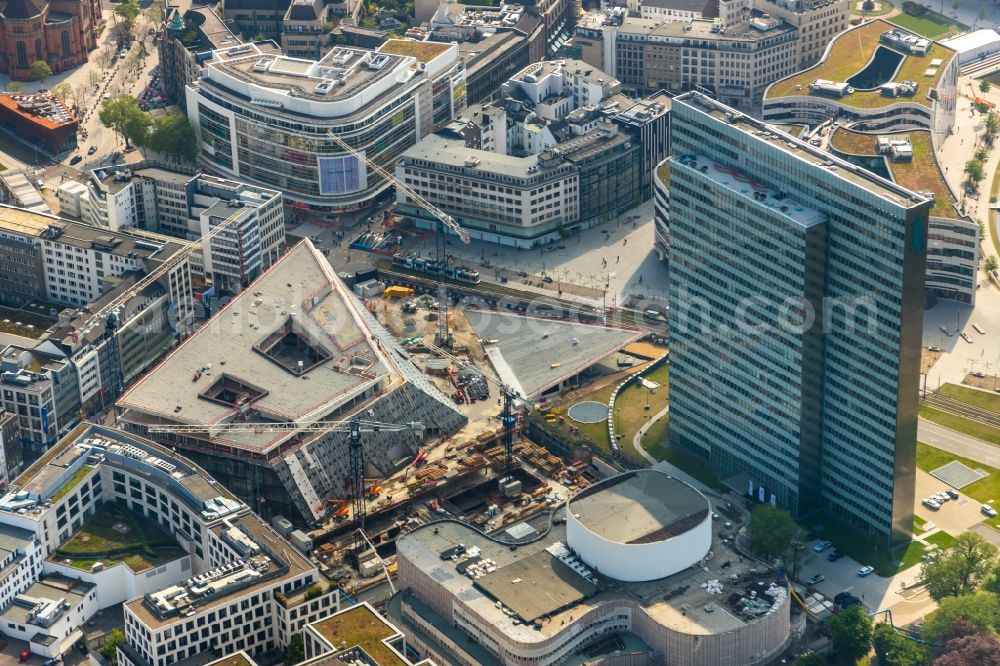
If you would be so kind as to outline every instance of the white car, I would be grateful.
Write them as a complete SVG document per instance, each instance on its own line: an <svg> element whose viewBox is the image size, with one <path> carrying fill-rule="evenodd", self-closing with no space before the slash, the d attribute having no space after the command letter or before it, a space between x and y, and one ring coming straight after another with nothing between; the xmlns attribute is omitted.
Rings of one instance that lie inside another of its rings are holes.
<svg viewBox="0 0 1000 666"><path fill-rule="evenodd" d="M933 498L927 498L922 501L923 505L928 508L935 511L940 509L940 503Z"/></svg>
<svg viewBox="0 0 1000 666"><path fill-rule="evenodd" d="M832 545L831 541L824 540L820 540L813 546L813 550L818 553L824 551Z"/></svg>
<svg viewBox="0 0 1000 666"><path fill-rule="evenodd" d="M949 495L945 492L941 492L933 497L937 500L939 504L943 504L949 501L950 499Z"/></svg>
<svg viewBox="0 0 1000 666"><path fill-rule="evenodd" d="M874 572L874 568L867 565L862 567L858 571L858 577L866 577Z"/></svg>
<svg viewBox="0 0 1000 666"><path fill-rule="evenodd" d="M983 504L981 508L981 512L988 517L992 518L998 515L997 511L991 506L987 504Z"/></svg>

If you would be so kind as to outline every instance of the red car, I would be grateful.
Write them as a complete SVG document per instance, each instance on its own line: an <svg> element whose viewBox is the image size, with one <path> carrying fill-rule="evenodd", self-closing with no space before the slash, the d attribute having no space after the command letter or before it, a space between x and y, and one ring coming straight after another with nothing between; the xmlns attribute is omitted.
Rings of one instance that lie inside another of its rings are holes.
<svg viewBox="0 0 1000 666"><path fill-rule="evenodd" d="M19 658L19 662L25 662L31 658L32 654L29 649L25 649L20 652Z"/></svg>

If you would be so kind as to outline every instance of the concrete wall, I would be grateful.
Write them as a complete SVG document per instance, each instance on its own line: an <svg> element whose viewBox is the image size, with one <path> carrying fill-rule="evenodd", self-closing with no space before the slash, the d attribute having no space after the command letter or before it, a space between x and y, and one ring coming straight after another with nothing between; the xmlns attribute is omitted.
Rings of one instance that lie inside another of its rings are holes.
<svg viewBox="0 0 1000 666"><path fill-rule="evenodd" d="M119 563L99 572L90 572L72 566L49 560L44 563L44 572L49 573L56 573L72 578L77 578L97 585L97 605L101 609L144 595L148 592L154 592L179 582L193 575L190 556L185 555L158 566L136 573L124 563Z"/></svg>

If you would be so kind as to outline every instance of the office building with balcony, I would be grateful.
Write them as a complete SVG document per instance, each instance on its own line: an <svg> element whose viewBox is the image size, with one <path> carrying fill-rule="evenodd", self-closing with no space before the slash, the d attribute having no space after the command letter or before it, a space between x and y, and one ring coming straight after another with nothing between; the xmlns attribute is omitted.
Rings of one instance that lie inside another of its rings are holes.
<svg viewBox="0 0 1000 666"><path fill-rule="evenodd" d="M196 260L200 274L219 291L238 292L278 259L285 247L283 198L279 191L207 175L187 173L155 164L143 163L134 165L116 165L93 170L82 208L84 219L96 226L111 229L141 229L194 242L208 234L220 223L236 215L238 219L211 241L209 251L201 249Z"/></svg>
<svg viewBox="0 0 1000 666"><path fill-rule="evenodd" d="M358 158L347 153L328 136L332 133L381 166L390 170L396 159L419 139L454 119L465 108L465 76L457 45L390 39L376 51L350 48L335 49L318 60L295 59L251 44L214 52L204 63L201 78L187 86L188 112L200 135L201 161L212 170L250 184L283 192L299 217L320 216L371 206L391 186Z"/></svg>
<svg viewBox="0 0 1000 666"><path fill-rule="evenodd" d="M836 157L696 92L673 99L669 199L671 332L671 439L680 447L715 464L733 486L801 514L820 509L854 526L886 538L910 533L914 503L917 408L930 199Z"/></svg>

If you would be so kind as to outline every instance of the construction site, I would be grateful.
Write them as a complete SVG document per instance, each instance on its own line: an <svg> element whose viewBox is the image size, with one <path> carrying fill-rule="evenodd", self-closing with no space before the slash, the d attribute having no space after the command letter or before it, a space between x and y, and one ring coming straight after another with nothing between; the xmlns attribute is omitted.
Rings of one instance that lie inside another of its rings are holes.
<svg viewBox="0 0 1000 666"><path fill-rule="evenodd" d="M439 329L441 309L433 294L420 294L413 288L367 280L353 285L356 295L405 350L416 365L468 420L455 435L428 440L412 459L393 475L365 478L365 531L373 547L354 552L356 520L349 499L330 500L331 515L309 533L321 570L352 594L383 581L382 561L393 574L396 537L420 525L440 519L457 519L490 533L511 530L504 537L516 540L535 531L519 529L528 521L564 502L569 496L603 479L614 468L594 459L589 451L576 451L576 457L561 457L521 435L528 408L548 414L550 401L561 394L559 387L568 381L573 388L599 380L611 381L623 373L621 358L609 358L641 334L581 324L527 318L491 311L485 303L459 301L447 310L450 347L447 351L432 343ZM552 341L552 348L529 347L531 372L523 373L517 358L503 359L504 339L482 337L492 322L523 342L536 335L540 343ZM519 399L512 401L512 421L504 421L504 390L513 386ZM511 482L506 471L505 424L509 425L512 448ZM586 343L587 350L578 360L573 352ZM643 363L648 358L635 358L627 365Z"/></svg>

